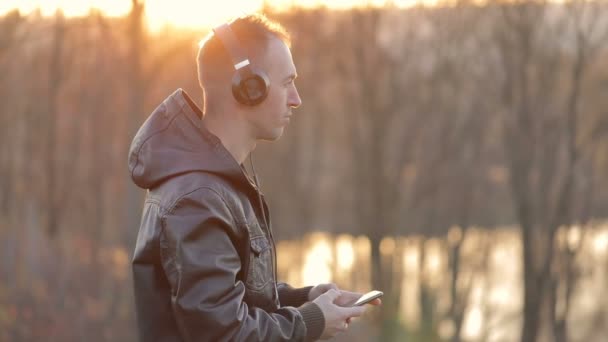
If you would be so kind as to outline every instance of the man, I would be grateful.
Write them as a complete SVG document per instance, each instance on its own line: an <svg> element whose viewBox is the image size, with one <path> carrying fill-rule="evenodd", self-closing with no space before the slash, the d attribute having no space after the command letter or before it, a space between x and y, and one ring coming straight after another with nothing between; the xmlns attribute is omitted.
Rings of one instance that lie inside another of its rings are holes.
<svg viewBox="0 0 608 342"><path fill-rule="evenodd" d="M201 46L197 60L200 84L204 94L204 111L199 109L181 88L167 98L151 115L140 129L132 143L129 156L129 167L134 183L148 190L133 260L136 309L141 341L299 341L329 338L346 329L351 318L362 315L365 307L348 307L361 295L339 290L332 283L297 289L276 281L275 247L266 203L255 182L249 178L243 164L260 140L277 141L290 119L293 109L302 104L294 83L297 73L290 54L288 36L280 26L259 15L249 15L216 29Z"/></svg>

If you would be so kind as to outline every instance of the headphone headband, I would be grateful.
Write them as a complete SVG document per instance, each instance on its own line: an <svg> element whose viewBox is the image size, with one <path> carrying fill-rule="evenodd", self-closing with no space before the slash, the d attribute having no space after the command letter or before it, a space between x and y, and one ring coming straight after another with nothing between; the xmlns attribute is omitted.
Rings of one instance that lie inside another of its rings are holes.
<svg viewBox="0 0 608 342"><path fill-rule="evenodd" d="M228 23L225 23L213 29L214 33L216 34L223 44L226 49L227 49L236 71L250 64L250 62L246 54L240 46L237 38Z"/></svg>

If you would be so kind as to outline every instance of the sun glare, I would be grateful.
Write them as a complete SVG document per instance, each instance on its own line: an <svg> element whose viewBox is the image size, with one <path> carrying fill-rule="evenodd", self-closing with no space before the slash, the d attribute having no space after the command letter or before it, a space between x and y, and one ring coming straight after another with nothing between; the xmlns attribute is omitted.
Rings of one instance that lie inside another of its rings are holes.
<svg viewBox="0 0 608 342"><path fill-rule="evenodd" d="M162 0L146 0L146 11L149 25L152 30L160 28L169 25L179 27L197 28L202 27L215 27L232 18L256 11L261 8L262 1L242 0L224 0L216 2L200 2L198 3L186 0L174 0L170 1Z"/></svg>
<svg viewBox="0 0 608 342"><path fill-rule="evenodd" d="M139 0L145 2L145 10L148 26L153 32L168 26L183 28L207 28L216 26L232 18L260 10L265 3L269 6L280 10L295 6L308 8L321 6L333 9L344 9L361 6L381 6L387 3L387 0L281 0L224 0L216 2L207 1L195 2L188 0ZM0 15L18 8L24 15L40 9L41 14L47 16L52 15L60 9L66 16L84 16L92 9L97 9L110 16L122 16L129 12L132 2L128 0L1 0L0 5ZM406 7L421 3L432 5L438 0L392 0L393 4L400 7Z"/></svg>
<svg viewBox="0 0 608 342"><path fill-rule="evenodd" d="M354 264L355 252L353 246L353 242L351 237L347 235L343 235L338 237L336 244L337 254L337 267L340 272L347 272L351 270Z"/></svg>
<svg viewBox="0 0 608 342"><path fill-rule="evenodd" d="M119 0L32 0L2 0L0 3L0 14L3 14L14 9L19 9L22 13L27 14L39 9L42 15L52 15L59 9L67 16L81 16L85 15L93 8L101 10L107 15L112 16L116 16L123 15L128 12L131 7L131 1Z"/></svg>
<svg viewBox="0 0 608 342"><path fill-rule="evenodd" d="M332 272L331 268L333 261L333 256L332 249L327 236L323 234L317 234L312 236L311 241L312 246L306 254L302 272L302 277L304 284L314 284L330 282L332 278Z"/></svg>
<svg viewBox="0 0 608 342"><path fill-rule="evenodd" d="M155 31L168 25L181 28L196 28L216 26L234 17L260 10L264 0L224 0L217 2L194 2L186 0L145 0L145 12L149 28ZM97 9L110 16L121 16L129 12L131 8L131 1L124 0L14 0L3 0L0 4L0 15L16 8L25 14L39 9L42 15L53 15L59 8L67 16L82 16L87 14L92 8Z"/></svg>

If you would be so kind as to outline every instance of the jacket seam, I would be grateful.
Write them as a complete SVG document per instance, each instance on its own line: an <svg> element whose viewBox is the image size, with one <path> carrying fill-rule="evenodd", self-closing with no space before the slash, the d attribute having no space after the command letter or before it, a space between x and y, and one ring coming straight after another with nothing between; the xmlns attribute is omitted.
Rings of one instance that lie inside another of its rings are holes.
<svg viewBox="0 0 608 342"><path fill-rule="evenodd" d="M140 151L147 142L147 141L151 139L157 135L167 130L171 125L176 118L178 116L179 112L175 115L173 115L164 127L152 133L142 141L135 154L136 157L139 156ZM130 172L133 179L134 173L136 169L140 162L139 163L139 158L136 158L135 164ZM166 105L167 104L163 103L163 106L165 106L165 111L167 110ZM180 108L180 112L184 109Z"/></svg>
<svg viewBox="0 0 608 342"><path fill-rule="evenodd" d="M230 213L233 223L237 227L238 225L236 221L236 217L233 210L228 203L223 197L223 196L214 189L210 187L206 186L202 186L194 189L180 196L174 200L163 215L163 217L169 214L172 214L176 208L179 202L188 196L200 190L208 190L218 196L219 198L226 207Z"/></svg>

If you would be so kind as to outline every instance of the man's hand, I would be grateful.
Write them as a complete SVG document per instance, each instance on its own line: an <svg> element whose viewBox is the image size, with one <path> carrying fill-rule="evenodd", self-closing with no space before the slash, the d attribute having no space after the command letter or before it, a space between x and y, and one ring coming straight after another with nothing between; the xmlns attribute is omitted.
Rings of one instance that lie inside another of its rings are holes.
<svg viewBox="0 0 608 342"><path fill-rule="evenodd" d="M328 339L333 337L340 332L346 331L351 318L361 316L365 311L365 306L349 307L343 307L336 304L336 302L341 295L341 291L334 289L330 289L323 294L317 297L313 302L320 308L323 313L325 321L325 327L320 339Z"/></svg>
<svg viewBox="0 0 608 342"><path fill-rule="evenodd" d="M348 291L340 290L340 296L336 299L335 303L340 306L346 307L350 307L364 294ZM378 298L366 304L368 304L376 306L381 305L381 300L382 299ZM347 324L350 324L351 320L349 317L347 320Z"/></svg>
<svg viewBox="0 0 608 342"><path fill-rule="evenodd" d="M332 283L326 283L324 284L319 284L313 287L310 291L308 295L308 301L313 301L321 295L327 292L328 290L333 289L338 290L338 288L336 284Z"/></svg>

